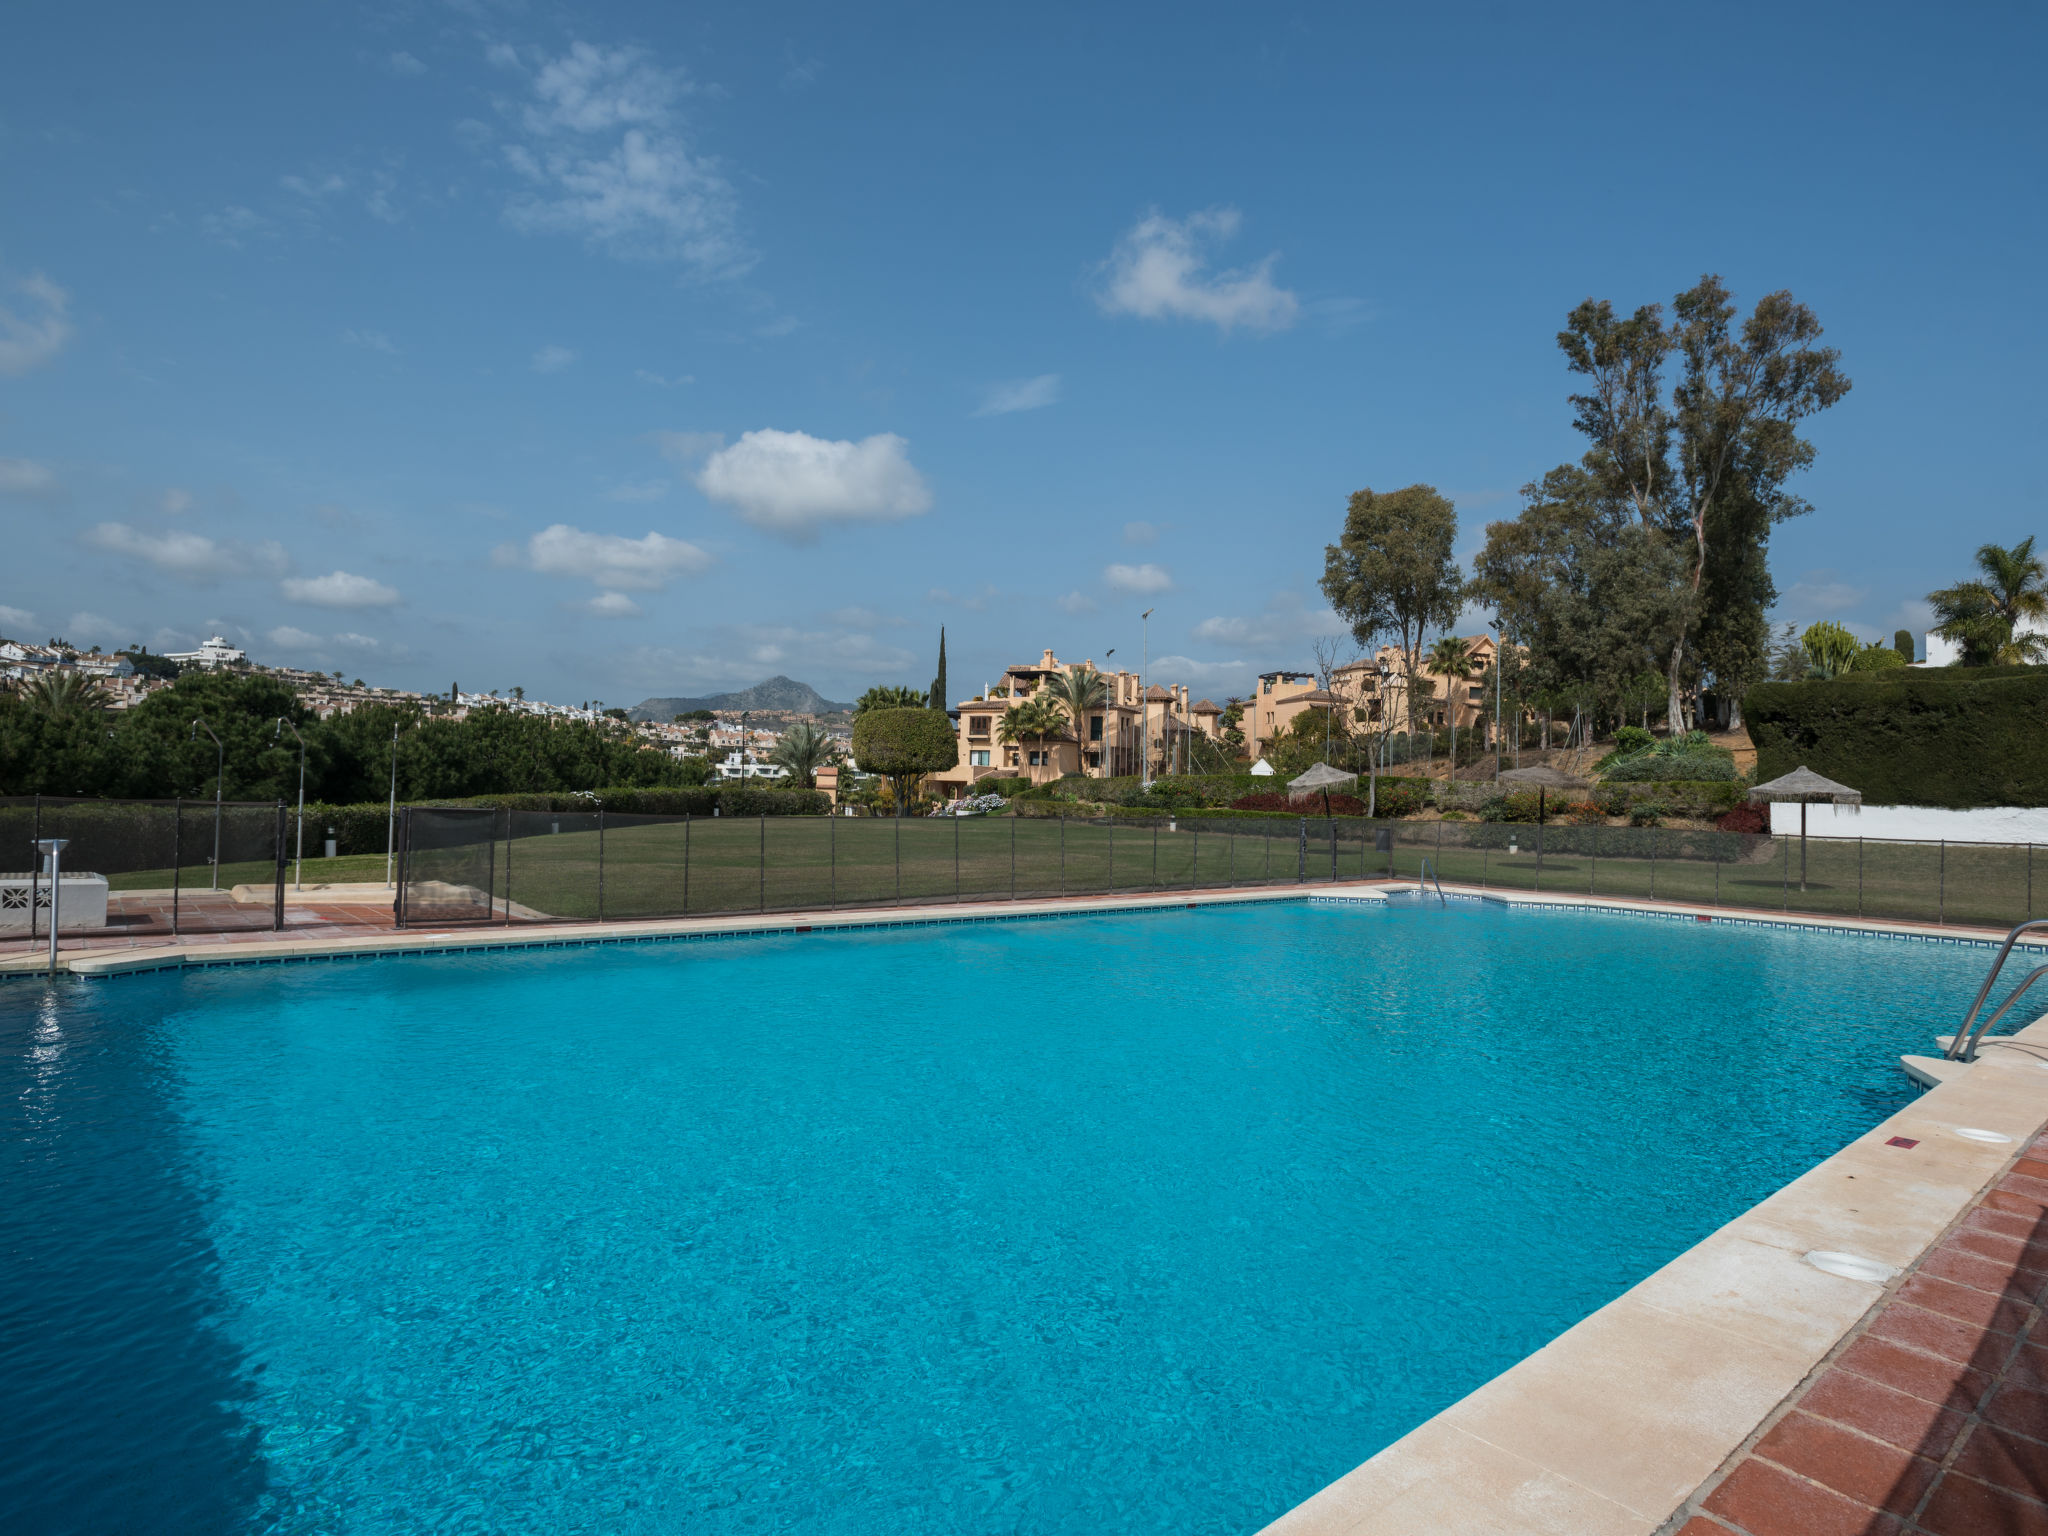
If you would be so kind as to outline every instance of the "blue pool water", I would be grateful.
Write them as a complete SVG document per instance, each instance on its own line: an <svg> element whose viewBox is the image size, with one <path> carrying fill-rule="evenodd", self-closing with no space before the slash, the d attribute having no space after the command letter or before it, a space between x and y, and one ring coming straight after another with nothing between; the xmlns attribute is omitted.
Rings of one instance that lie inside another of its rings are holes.
<svg viewBox="0 0 2048 1536"><path fill-rule="evenodd" d="M35 1532L1231 1533L1251 1531L1534 1348L1905 1101L1895 1058L1959 1015L1990 957L1983 949L1476 906L1391 911L1295 904L725 942L225 970L0 990L0 1079L10 1120L0 1230L0 1525Z"/></svg>

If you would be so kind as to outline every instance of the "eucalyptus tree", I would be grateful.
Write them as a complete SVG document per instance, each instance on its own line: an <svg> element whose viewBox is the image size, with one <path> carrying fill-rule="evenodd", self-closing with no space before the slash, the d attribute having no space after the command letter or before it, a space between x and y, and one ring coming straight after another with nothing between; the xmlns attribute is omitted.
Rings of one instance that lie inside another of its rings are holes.
<svg viewBox="0 0 2048 1536"><path fill-rule="evenodd" d="M1407 665L1406 711L1410 737L1414 734L1416 680L1425 632L1455 622L1467 590L1453 552L1457 527L1455 504L1431 486L1418 483L1393 492L1377 493L1368 488L1351 494L1339 542L1327 546L1321 589L1362 649L1371 651L1383 636L1393 636Z"/></svg>
<svg viewBox="0 0 2048 1536"><path fill-rule="evenodd" d="M1796 430L1804 419L1837 403L1851 388L1835 349L1817 345L1823 330L1811 310L1783 290L1765 295L1738 328L1736 303L1719 277L1708 275L1674 299L1669 325L1661 305L1644 305L1624 319L1608 301L1588 299L1572 311L1557 341L1572 371L1588 380L1586 393L1574 395L1575 424L1591 443L1584 465L1632 509L1643 530L1685 547L1685 576L1672 593L1679 623L1665 660L1668 726L1675 734L1684 728L1682 700L1688 661L1727 673L1716 680L1735 697L1762 666L1768 649L1762 615L1775 596L1764 554L1772 525L1811 509L1784 489L1788 478L1811 463L1815 450ZM1677 373L1666 387L1666 365L1675 359Z"/></svg>

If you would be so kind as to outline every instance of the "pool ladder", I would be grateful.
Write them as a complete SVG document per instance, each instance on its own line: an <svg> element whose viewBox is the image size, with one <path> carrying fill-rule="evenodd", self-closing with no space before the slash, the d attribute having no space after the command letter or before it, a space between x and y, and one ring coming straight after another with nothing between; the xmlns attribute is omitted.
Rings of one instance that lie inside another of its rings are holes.
<svg viewBox="0 0 2048 1536"><path fill-rule="evenodd" d="M1427 876L1428 883L1434 885L1441 905L1448 905L1431 860L1426 857L1421 860L1418 872L1418 898L1426 898L1427 890L1424 877Z"/></svg>
<svg viewBox="0 0 2048 1536"><path fill-rule="evenodd" d="M1967 1062L1975 1059L1977 1045L1984 1034L2004 1016L2030 987L2048 973L2048 963L2037 967L2021 982L1993 1014L1978 1023L1978 1017L2005 962L2017 941L2031 929L2048 929L2048 918L2037 918L2024 922L2013 928L2001 946L1998 955L1965 1020L1950 1041L1944 1055L1946 1060Z"/></svg>

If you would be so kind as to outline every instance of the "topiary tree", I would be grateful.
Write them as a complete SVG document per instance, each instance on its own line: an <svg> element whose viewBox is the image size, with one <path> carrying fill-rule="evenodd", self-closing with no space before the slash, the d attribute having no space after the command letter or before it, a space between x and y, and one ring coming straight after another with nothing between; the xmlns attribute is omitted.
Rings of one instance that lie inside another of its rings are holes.
<svg viewBox="0 0 2048 1536"><path fill-rule="evenodd" d="M915 796L919 782L925 775L950 768L958 762L958 745L953 725L944 711L915 708L869 708L854 720L853 743L856 765L866 772L883 775L891 781L897 813Z"/></svg>
<svg viewBox="0 0 2048 1536"><path fill-rule="evenodd" d="M1912 634L1909 630L1903 628L1896 631L1892 641L1893 648L1902 658L1907 665L1913 664L1916 654L1916 649Z"/></svg>
<svg viewBox="0 0 2048 1536"><path fill-rule="evenodd" d="M863 692L856 701L854 711L856 717L871 710L883 709L924 707L929 697L926 691L899 685L876 685Z"/></svg>

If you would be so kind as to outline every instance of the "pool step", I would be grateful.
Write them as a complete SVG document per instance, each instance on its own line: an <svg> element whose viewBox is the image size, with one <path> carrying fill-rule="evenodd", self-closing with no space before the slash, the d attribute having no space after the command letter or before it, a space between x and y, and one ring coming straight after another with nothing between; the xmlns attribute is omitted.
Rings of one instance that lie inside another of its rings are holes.
<svg viewBox="0 0 2048 1536"><path fill-rule="evenodd" d="M1923 1088L1932 1088L1953 1080L1969 1070L1973 1064L1932 1056L1908 1054L1900 1057L1900 1064L1907 1077Z"/></svg>

